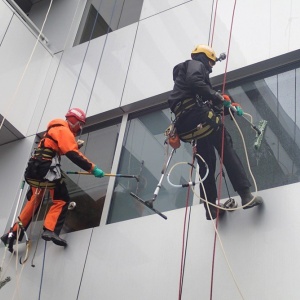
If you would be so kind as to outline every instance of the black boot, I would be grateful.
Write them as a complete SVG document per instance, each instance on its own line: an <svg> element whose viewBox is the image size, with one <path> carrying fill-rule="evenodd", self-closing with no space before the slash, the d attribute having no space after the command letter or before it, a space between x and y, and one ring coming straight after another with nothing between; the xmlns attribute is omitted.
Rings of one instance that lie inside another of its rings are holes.
<svg viewBox="0 0 300 300"><path fill-rule="evenodd" d="M224 216L225 211L224 209L220 209L216 207L211 205L209 207L209 211L208 208L206 203L203 205L205 205L206 213L206 219L209 220L216 219L219 212L219 216L220 218L223 214ZM220 203L219 207L222 208L224 207L223 204ZM210 209L211 217L209 213L209 212Z"/></svg>
<svg viewBox="0 0 300 300"><path fill-rule="evenodd" d="M255 206L257 206L263 203L263 198L259 196L254 197L251 193L249 188L247 188L239 191L237 191L241 198L242 202L242 206L246 206L242 208L244 209L248 209L251 208ZM249 205L247 204L250 203Z"/></svg>
<svg viewBox="0 0 300 300"><path fill-rule="evenodd" d="M45 229L42 235L42 239L44 239L46 241L52 241L54 244L65 247L67 246L67 242L59 237L55 232Z"/></svg>
<svg viewBox="0 0 300 300"><path fill-rule="evenodd" d="M4 245L8 247L8 249L12 254L13 252L13 248L14 242L16 238L16 233L14 232L8 232L10 233L5 234L0 238L1 240L4 244Z"/></svg>

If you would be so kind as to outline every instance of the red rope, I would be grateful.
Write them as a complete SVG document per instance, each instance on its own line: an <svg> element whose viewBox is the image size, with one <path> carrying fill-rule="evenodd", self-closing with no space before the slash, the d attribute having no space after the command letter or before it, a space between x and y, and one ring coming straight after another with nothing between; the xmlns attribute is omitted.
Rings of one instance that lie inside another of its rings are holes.
<svg viewBox="0 0 300 300"><path fill-rule="evenodd" d="M187 212L188 212L190 192L190 187L189 185L187 192L185 211L182 241L181 261L180 268L179 291L178 296L178 300L181 300L182 295L183 281L185 261L186 247L187 240L186 239ZM229 52L230 48L232 31L234 15L236 4L236 0L235 0L232 17L231 24L227 53L227 57L225 69L223 82L222 93L224 93L225 89L226 77L228 64ZM216 246L216 241L217 235L215 231L213 251L212 267L211 274L210 300L212 300L213 285L214 271L215 258ZM224 142L224 128L223 126L222 139L222 149L221 153L220 172L220 177L218 189L218 205L220 200L222 177L223 154ZM216 0L216 4L214 13L213 30L212 30L210 46L212 47L215 27L218 2L218 0ZM216 228L218 227L219 211L216 220ZM222 117L222 122L224 122L224 111ZM194 162L195 155L193 158L193 164ZM191 172L192 173L192 167Z"/></svg>
<svg viewBox="0 0 300 300"><path fill-rule="evenodd" d="M223 81L222 92L224 95L225 89L227 71L228 65L231 40L233 26L233 22L235 13L236 4L236 0L235 0L233 10L232 16L231 23L228 46L227 53L227 58L225 68ZM220 161L220 173L218 189L218 206L220 203L221 192L222 184L223 161L224 153L224 136L225 128L223 125L222 136L221 158ZM210 296L210 300L212 300L213 292L214 267L215 263L216 242L217 240L217 234L216 231L214 236L213 255L211 273L211 277ZM219 212L219 210L217 215L216 222L216 229L218 228ZM222 122L224 125L224 112L223 110L222 118ZM216 4L215 15L216 17L217 6Z"/></svg>

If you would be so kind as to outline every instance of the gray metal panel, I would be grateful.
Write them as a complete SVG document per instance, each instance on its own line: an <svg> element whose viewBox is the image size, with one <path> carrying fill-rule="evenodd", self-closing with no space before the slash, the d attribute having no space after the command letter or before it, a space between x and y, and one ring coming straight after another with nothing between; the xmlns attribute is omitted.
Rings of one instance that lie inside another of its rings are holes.
<svg viewBox="0 0 300 300"><path fill-rule="evenodd" d="M109 225L66 235L69 245L65 250L48 242L42 285L41 299L85 299L104 299L115 300L123 299L144 300L163 299L172 300L178 297L183 225L185 209L167 212L168 221L155 215ZM300 292L297 285L300 274L300 263L298 259L300 244L297 238L300 225L298 210L299 203L295 200L300 191L300 183L260 192L265 201L263 207L227 213L220 221L218 227L225 253L237 283L236 286L221 249L220 243L217 242L214 273L213 299L231 300L248 299L281 300L283 299L296 300L300 299ZM208 299L210 294L211 270L213 251L214 229L212 222L206 220L203 205L196 205L192 209L186 260L182 300ZM11 297L17 286L20 299L28 299L28 294L33 299L38 299L42 272L44 249L44 241L38 247L35 262L36 268L30 268L30 261L26 264L18 285L16 279L14 261L5 260L5 275L12 276L13 280L0 289L1 297ZM0 256L3 256L3 247L0 247ZM89 246L89 241L91 232L93 237ZM31 256L35 246L33 242ZM24 255L23 249L18 255ZM88 252L86 264L84 262Z"/></svg>
<svg viewBox="0 0 300 300"><path fill-rule="evenodd" d="M1 207L0 212L0 235L4 231L7 224L10 214L12 217L20 189L20 185L23 179L23 176L28 159L30 155L34 139L32 136L31 138L27 138L1 146L0 147L0 164L1 168L0 177L0 189L1 193L0 198Z"/></svg>
<svg viewBox="0 0 300 300"><path fill-rule="evenodd" d="M30 250L30 256L28 261L24 264L24 268L22 271L22 265L15 263L18 258L15 254L9 263L4 265L4 278L10 275L11 281L4 286L0 291L1 299L13 299L12 295L16 294L14 299L41 299L45 300L62 299L76 299L79 287L87 253L92 229L89 229L67 235L61 235L68 241L68 247L65 248L57 246L50 242L39 241L34 262L35 267L31 266L32 256L35 250L36 245L36 241L33 241ZM25 249L24 244L20 245L18 255L24 257L25 253ZM3 257L4 249L3 246L0 250L0 257ZM6 253L7 263L10 258L10 253ZM18 269L16 270L16 264Z"/></svg>
<svg viewBox="0 0 300 300"><path fill-rule="evenodd" d="M19 139L25 137L17 130L5 119L3 125L0 129L0 145L3 145L10 142L15 141ZM1 121L2 123L3 117L0 113L0 123Z"/></svg>
<svg viewBox="0 0 300 300"><path fill-rule="evenodd" d="M300 244L296 237L299 230L298 203L294 200L300 191L300 184L291 185L264 191L260 193L265 199L264 207L237 211L233 213L227 213L220 222L218 228L227 258L237 280L236 287L218 241L217 245L214 275L213 298L225 300L242 299L238 291L237 285L245 299L256 299L273 300L290 299L295 300L300 298L300 292L297 286L297 281L300 275L300 263L297 258L300 250ZM150 299L176 299L178 295L179 279L184 213L184 209L167 212L167 222L156 215L109 225L94 230L79 297L79 299ZM205 220L203 205L196 205L192 210L182 299L208 299L210 290L211 267L213 251L214 228L210 221Z"/></svg>
<svg viewBox="0 0 300 300"><path fill-rule="evenodd" d="M7 1L0 1L0 24L1 22L0 31L0 46L6 33L8 27L13 15L12 11L9 8L6 2Z"/></svg>

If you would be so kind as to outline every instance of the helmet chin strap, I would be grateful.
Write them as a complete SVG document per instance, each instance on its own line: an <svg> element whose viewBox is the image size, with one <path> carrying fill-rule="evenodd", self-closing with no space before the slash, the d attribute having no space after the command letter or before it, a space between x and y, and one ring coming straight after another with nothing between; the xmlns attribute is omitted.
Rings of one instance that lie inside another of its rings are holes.
<svg viewBox="0 0 300 300"><path fill-rule="evenodd" d="M81 137L83 129L81 125L80 127L80 131L78 135L77 133L78 137L78 141Z"/></svg>
<svg viewBox="0 0 300 300"><path fill-rule="evenodd" d="M76 135L77 135L80 129L80 135L81 137L82 131L82 126L80 125L80 121L78 121L74 124L72 124L67 118L67 121L69 125L70 130ZM79 127L79 130L76 130L75 132L75 128L78 127Z"/></svg>

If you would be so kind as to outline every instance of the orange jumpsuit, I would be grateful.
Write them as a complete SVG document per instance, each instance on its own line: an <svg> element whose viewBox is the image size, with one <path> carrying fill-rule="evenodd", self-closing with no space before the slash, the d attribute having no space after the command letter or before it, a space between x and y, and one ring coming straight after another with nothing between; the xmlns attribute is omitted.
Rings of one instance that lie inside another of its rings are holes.
<svg viewBox="0 0 300 300"><path fill-rule="evenodd" d="M74 135L70 129L67 121L60 119L54 119L48 124L46 132L38 147L42 147L49 148L56 152L60 156L65 155L75 164L85 171L91 172L96 165L90 161L80 152ZM53 202L44 220L44 228L54 232L59 235L64 223L70 199L66 184L62 178L54 181L55 185L53 188L49 189L50 195ZM27 228L42 202L45 192L45 188L39 188L31 186L27 196L28 201L19 215L19 219L25 228ZM17 224L13 227L13 231L17 231Z"/></svg>

